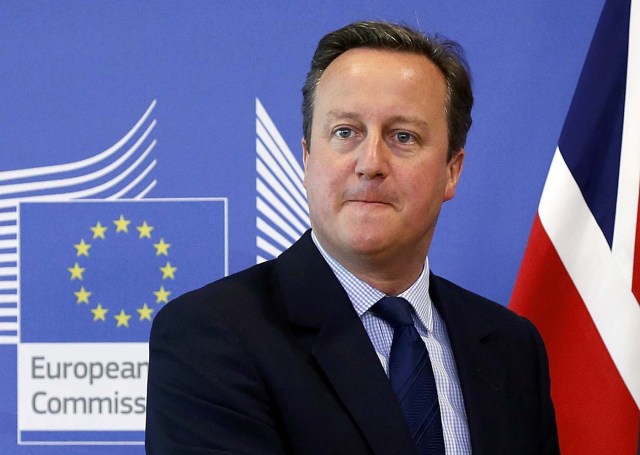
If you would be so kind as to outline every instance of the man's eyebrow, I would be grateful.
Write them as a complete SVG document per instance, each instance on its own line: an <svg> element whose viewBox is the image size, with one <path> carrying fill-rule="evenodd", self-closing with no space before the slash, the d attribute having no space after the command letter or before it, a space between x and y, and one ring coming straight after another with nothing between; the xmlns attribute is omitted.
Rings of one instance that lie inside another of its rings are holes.
<svg viewBox="0 0 640 455"><path fill-rule="evenodd" d="M430 128L430 124L426 121L419 117L415 116L410 116L398 115L391 117L388 121L388 123L404 123L414 125L418 127L425 128ZM354 112L338 110L332 110L326 113L326 120L330 121L338 119L348 119L359 120L361 119L361 115Z"/></svg>
<svg viewBox="0 0 640 455"><path fill-rule="evenodd" d="M338 110L330 110L326 115L326 119L332 120L340 118L355 119L359 119L360 117L361 116L353 112Z"/></svg>
<svg viewBox="0 0 640 455"><path fill-rule="evenodd" d="M400 116L395 116L390 119L392 123L406 123L414 125L419 127L426 128L430 128L430 124L426 121L419 117L412 116L408 116L398 115Z"/></svg>

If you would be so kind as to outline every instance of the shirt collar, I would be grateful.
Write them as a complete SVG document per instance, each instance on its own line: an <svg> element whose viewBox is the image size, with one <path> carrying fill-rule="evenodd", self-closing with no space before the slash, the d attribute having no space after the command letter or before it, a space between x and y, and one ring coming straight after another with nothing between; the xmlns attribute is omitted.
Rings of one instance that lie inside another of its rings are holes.
<svg viewBox="0 0 640 455"><path fill-rule="evenodd" d="M326 252L312 230L311 235L314 243L326 261L345 290L351 302L359 317L363 316L376 302L382 298L385 294L359 279L333 258ZM429 267L428 258L426 258L422 272L415 282L406 290L399 295L407 300L413 307L420 324L427 332L431 333L433 328L432 305L429 294Z"/></svg>

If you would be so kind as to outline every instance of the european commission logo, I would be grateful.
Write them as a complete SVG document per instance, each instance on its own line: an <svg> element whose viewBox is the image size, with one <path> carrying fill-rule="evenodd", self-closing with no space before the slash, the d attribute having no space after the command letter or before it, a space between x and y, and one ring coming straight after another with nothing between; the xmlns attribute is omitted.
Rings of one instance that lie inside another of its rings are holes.
<svg viewBox="0 0 640 455"><path fill-rule="evenodd" d="M134 126L110 148L84 160L46 167L0 172L0 344L17 344L17 441L24 445L66 445L142 444L144 440L148 362L148 337L154 315L174 297L228 274L228 198L146 199L156 183L152 172L156 164L152 152L156 144L152 134L157 122L152 117L155 100Z"/></svg>
<svg viewBox="0 0 640 455"><path fill-rule="evenodd" d="M219 199L193 199L188 200L90 201L30 203L20 204L21 341L18 347L18 423L20 440L23 444L49 442L142 442L146 407L147 341L154 314L173 297L225 275L227 268L226 201Z"/></svg>

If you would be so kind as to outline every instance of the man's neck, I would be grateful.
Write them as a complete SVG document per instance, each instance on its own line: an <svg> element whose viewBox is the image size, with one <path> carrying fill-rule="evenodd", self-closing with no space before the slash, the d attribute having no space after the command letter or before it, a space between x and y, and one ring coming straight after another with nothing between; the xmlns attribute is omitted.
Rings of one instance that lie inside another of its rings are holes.
<svg viewBox="0 0 640 455"><path fill-rule="evenodd" d="M321 241L315 234L313 239L336 261L356 277L376 289L390 296L395 296L405 291L416 281L422 272L427 254L416 254L415 250L408 254L389 254L385 253L354 255L346 255L332 250L329 245Z"/></svg>

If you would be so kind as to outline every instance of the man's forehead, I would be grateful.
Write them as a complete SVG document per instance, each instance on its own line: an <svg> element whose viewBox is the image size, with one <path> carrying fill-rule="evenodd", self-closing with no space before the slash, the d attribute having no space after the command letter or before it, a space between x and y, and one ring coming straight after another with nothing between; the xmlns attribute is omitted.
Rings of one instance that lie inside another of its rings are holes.
<svg viewBox="0 0 640 455"><path fill-rule="evenodd" d="M421 52L414 52L406 50L395 50L386 48L382 48L361 46L346 50L331 61L324 70L323 75L330 68L337 66L344 60L360 57L366 60L370 58L382 59L387 60L391 65L395 62L399 63L404 60L414 60L418 62L423 62L435 65L431 59Z"/></svg>
<svg viewBox="0 0 640 455"><path fill-rule="evenodd" d="M347 117L360 117L365 109L373 110L388 107L398 111L390 115L398 115L398 119L412 123L418 123L425 120L417 117L417 112L411 112L411 108L417 108L423 101L432 104L435 99L442 98L443 104L446 97L446 84L445 77L437 66L424 55L405 52L396 52L384 49L356 48L346 52L334 60L321 75L316 87L314 107L323 104L322 114L324 118ZM398 103L403 103L404 109L399 110Z"/></svg>
<svg viewBox="0 0 640 455"><path fill-rule="evenodd" d="M347 51L334 59L325 69L319 77L316 88L321 90L326 84L352 78L355 84L359 81L368 82L372 78L384 76L397 80L414 80L419 79L430 84L446 84L444 75L441 70L433 61L423 54L419 53L373 48L355 48Z"/></svg>

